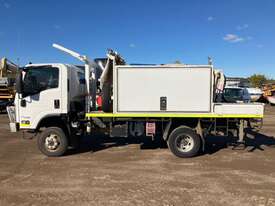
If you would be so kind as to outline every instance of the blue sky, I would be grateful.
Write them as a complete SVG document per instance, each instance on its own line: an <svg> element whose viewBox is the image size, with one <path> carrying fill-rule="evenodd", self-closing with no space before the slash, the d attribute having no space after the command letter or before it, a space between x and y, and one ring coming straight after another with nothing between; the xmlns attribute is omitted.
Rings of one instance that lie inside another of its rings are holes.
<svg viewBox="0 0 275 206"><path fill-rule="evenodd" d="M58 43L87 55L92 58L105 56L106 48L114 48L126 59L127 63L169 63L179 60L187 64L206 64L208 55L212 57L215 66L223 70L227 76L248 76L254 73L261 73L275 79L275 1L271 0L165 0L114 0L83 1L47 0L42 1L26 0L0 0L0 57L5 56L16 62L18 58L21 66L30 61L34 63L51 62L79 63L74 59L50 47L52 43Z"/></svg>

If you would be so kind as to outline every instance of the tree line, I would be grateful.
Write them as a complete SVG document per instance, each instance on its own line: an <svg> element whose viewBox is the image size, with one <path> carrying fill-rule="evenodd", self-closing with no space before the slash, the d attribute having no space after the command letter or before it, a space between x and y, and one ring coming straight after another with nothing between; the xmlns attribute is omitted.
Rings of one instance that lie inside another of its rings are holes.
<svg viewBox="0 0 275 206"><path fill-rule="evenodd" d="M248 78L249 81L251 86L254 87L258 87L258 88L262 87L263 84L275 83L275 80L271 78L269 78L262 74L254 74L249 77Z"/></svg>

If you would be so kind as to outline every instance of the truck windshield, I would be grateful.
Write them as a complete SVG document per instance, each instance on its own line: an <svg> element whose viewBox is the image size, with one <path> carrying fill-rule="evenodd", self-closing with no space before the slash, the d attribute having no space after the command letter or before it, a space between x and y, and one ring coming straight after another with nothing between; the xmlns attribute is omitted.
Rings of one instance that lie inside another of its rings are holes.
<svg viewBox="0 0 275 206"><path fill-rule="evenodd" d="M23 89L25 96L36 94L44 90L55 88L59 87L58 86L59 72L58 68L47 66L42 66L40 67L28 67L23 70L25 73L23 80Z"/></svg>

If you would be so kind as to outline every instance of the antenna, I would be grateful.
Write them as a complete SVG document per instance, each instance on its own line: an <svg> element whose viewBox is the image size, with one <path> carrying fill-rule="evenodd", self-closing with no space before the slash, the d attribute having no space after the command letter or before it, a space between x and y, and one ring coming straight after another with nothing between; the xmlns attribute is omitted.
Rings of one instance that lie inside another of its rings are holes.
<svg viewBox="0 0 275 206"><path fill-rule="evenodd" d="M208 63L209 65L213 65L213 62L211 57L209 55L208 58Z"/></svg>
<svg viewBox="0 0 275 206"><path fill-rule="evenodd" d="M17 66L19 69L20 65L20 59L21 58L17 57Z"/></svg>

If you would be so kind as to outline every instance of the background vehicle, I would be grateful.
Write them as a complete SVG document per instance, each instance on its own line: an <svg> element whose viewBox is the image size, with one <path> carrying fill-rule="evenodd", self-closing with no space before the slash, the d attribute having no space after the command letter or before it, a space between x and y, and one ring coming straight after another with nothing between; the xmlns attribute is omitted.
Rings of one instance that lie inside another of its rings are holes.
<svg viewBox="0 0 275 206"><path fill-rule="evenodd" d="M6 58L2 58L0 64L0 110L4 110L6 107L8 105L13 102L15 95L15 80L18 69L18 66L13 63Z"/></svg>
<svg viewBox="0 0 275 206"><path fill-rule="evenodd" d="M263 89L264 95L263 95L266 99L271 105L275 105L275 84L267 84L263 86Z"/></svg>
<svg viewBox="0 0 275 206"><path fill-rule="evenodd" d="M244 99L247 100L248 98L246 93L248 93L250 97L249 98L251 102L256 102L262 97L263 93L263 91L259 88L251 87L251 85L248 79L246 78L231 77L227 77L226 80L226 88L242 88L248 91L244 91L244 94L241 95L236 95L240 97L238 97L235 97L239 100L237 101L243 101L241 100L240 96L241 96L245 96ZM234 92L233 90L232 93ZM233 101L235 100L230 100ZM237 92L236 90L235 92Z"/></svg>
<svg viewBox="0 0 275 206"><path fill-rule="evenodd" d="M247 89L248 88L234 87L225 87L223 95L225 102L235 103L242 102L249 103L251 101L251 97Z"/></svg>
<svg viewBox="0 0 275 206"><path fill-rule="evenodd" d="M263 91L259 88L254 88L248 87L246 88L250 96L251 101L254 102L258 101L263 95Z"/></svg>
<svg viewBox="0 0 275 206"><path fill-rule="evenodd" d="M216 90L223 90L224 80L222 73L213 71L213 65L127 65L122 57L110 49L107 54L107 61L102 62L92 60L87 57L58 45L53 46L77 58L85 63L85 72L76 66L64 64L34 64L25 66L17 79L17 91L14 109L10 106L8 110L14 110L16 114L14 125L18 124L20 129L40 134L38 138L38 146L41 152L48 156L59 156L65 153L69 146L75 146L82 135L103 132L111 137L118 136L124 137L139 136L147 136L152 139L159 134L167 143L172 153L179 157L192 157L204 149L206 133L227 135L231 130L237 130L239 138L238 143L244 143L244 129L251 119L258 118L263 118L264 105L259 103L221 103L216 101ZM99 96L102 100L102 104L99 108L97 104Z"/></svg>

